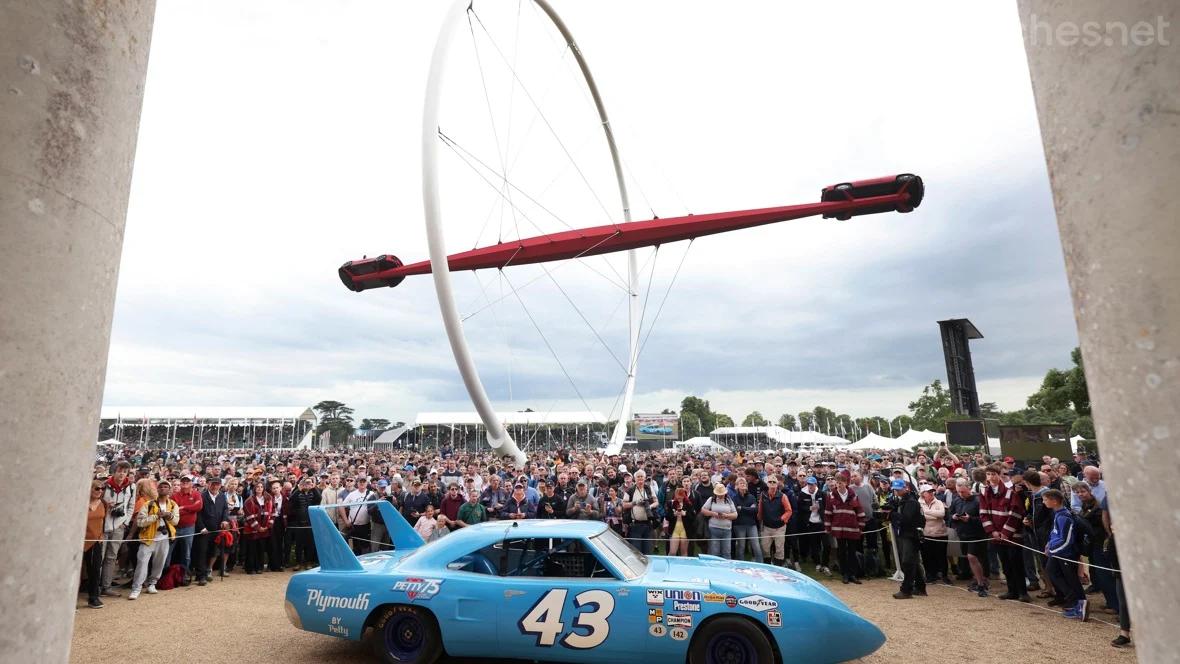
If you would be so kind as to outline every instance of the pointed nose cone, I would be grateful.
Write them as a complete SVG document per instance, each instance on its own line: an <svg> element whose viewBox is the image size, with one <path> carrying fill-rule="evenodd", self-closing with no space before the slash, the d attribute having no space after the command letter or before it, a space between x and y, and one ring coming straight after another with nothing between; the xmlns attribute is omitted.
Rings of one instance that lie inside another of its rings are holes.
<svg viewBox="0 0 1180 664"><path fill-rule="evenodd" d="M885 642L886 638L883 632L874 624L850 611L842 612L837 629L834 633L839 637L826 642L825 650L832 655L835 661L846 661L864 657L878 650Z"/></svg>

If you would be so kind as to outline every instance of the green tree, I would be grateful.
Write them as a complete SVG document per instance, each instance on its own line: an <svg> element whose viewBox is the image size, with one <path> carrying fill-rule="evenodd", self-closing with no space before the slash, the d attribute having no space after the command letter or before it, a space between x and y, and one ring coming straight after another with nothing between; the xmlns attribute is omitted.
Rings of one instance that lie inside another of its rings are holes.
<svg viewBox="0 0 1180 664"><path fill-rule="evenodd" d="M727 427L734 427L734 420L729 416L722 413L718 413L714 415L716 428Z"/></svg>
<svg viewBox="0 0 1180 664"><path fill-rule="evenodd" d="M1070 433L1071 437L1080 435L1087 440L1092 440L1096 438L1093 421L1091 415L1082 415L1076 418L1071 427Z"/></svg>
<svg viewBox="0 0 1180 664"><path fill-rule="evenodd" d="M836 416L836 422L834 428L837 434L846 437L855 434L855 423L853 418L847 414L841 414Z"/></svg>
<svg viewBox="0 0 1180 664"><path fill-rule="evenodd" d="M684 439L706 435L718 426L716 422L716 417L712 410L708 401L689 395L682 400L680 419Z"/></svg>
<svg viewBox="0 0 1180 664"><path fill-rule="evenodd" d="M1079 415L1090 415L1090 403L1080 348L1075 348L1071 353L1071 359L1074 365L1070 370L1049 369L1039 390L1028 398L1027 405L1031 408L1044 412L1051 412L1071 408Z"/></svg>
<svg viewBox="0 0 1180 664"><path fill-rule="evenodd" d="M316 429L316 434L319 435L326 431L330 432L331 443L337 445L345 443L354 432L353 420L352 416L354 409L348 407L342 402L330 400L323 400L312 407L319 416L320 422Z"/></svg>
<svg viewBox="0 0 1180 664"><path fill-rule="evenodd" d="M913 428L912 418L907 415L897 415L890 423L891 429L894 437L900 436L907 430Z"/></svg>
<svg viewBox="0 0 1180 664"><path fill-rule="evenodd" d="M673 415L677 414L672 410L666 408L662 410L660 414L667 415Z"/></svg>
<svg viewBox="0 0 1180 664"><path fill-rule="evenodd" d="M834 411L822 406L817 406L812 410L815 420L815 426L816 430L826 433L830 432L835 425L836 415Z"/></svg>
<svg viewBox="0 0 1180 664"><path fill-rule="evenodd" d="M378 418L364 418L357 428L363 430L385 430L390 428L390 422L388 419Z"/></svg>
<svg viewBox="0 0 1180 664"><path fill-rule="evenodd" d="M795 416L788 413L784 413L779 417L777 425L785 429L792 430L796 430L797 422Z"/></svg>
<svg viewBox="0 0 1180 664"><path fill-rule="evenodd" d="M801 430L805 431L814 429L815 417L813 413L808 411L803 411L798 413L798 421Z"/></svg>
<svg viewBox="0 0 1180 664"><path fill-rule="evenodd" d="M743 419L742 426L764 426L769 425L769 422L759 411L755 410L749 414Z"/></svg>
<svg viewBox="0 0 1180 664"><path fill-rule="evenodd" d="M931 384L923 388L922 395L908 405L912 422L912 428L940 432L945 432L945 421L954 415L951 403L950 393L944 389L939 379L935 379Z"/></svg>

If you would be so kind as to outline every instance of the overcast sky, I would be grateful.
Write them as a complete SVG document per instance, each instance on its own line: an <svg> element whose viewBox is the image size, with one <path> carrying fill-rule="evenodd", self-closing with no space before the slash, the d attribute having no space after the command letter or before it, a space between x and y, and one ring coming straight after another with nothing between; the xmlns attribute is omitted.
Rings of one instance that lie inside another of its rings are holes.
<svg viewBox="0 0 1180 664"><path fill-rule="evenodd" d="M628 167L636 219L816 201L822 185L908 171L924 176L928 197L914 214L790 222L698 240L692 245L641 357L635 411L675 408L686 393L700 395L737 420L755 408L771 418L821 405L856 416L900 414L926 383L945 376L936 320L968 316L986 336L972 345L981 400L1018 409L1049 367L1066 366L1076 335L1016 9L1012 3L914 3L902 11L887 3L685 2L552 0L569 25L597 78ZM409 278L399 288L355 294L342 288L335 269L346 260L390 251L407 261L425 259L420 162L421 111L430 52L447 4L433 1L159 1L126 232L104 403L111 406L308 405L331 397L356 407L358 416L410 420L421 410L470 410L446 343L430 277ZM520 308L492 321L484 313L469 320L468 331L492 398L501 409L612 409L622 377L610 359L575 350L597 344L556 287L528 290L526 303L556 345L583 335L561 351L579 392L575 393ZM560 282L596 321L605 320L604 280L573 263ZM443 105L446 128L468 125L463 139L476 146L485 112L458 91ZM660 250L649 307L657 308L686 244ZM603 212L559 191L546 192L568 207L562 216L583 226L603 224ZM453 218L471 204L459 179L442 191ZM511 268L477 283L528 282L531 268ZM587 138L587 173L604 166L605 148ZM540 149L521 158L542 171L561 167ZM452 86L484 99L472 79L456 74ZM480 308L459 291L466 314ZM477 288L470 276L456 288Z"/></svg>

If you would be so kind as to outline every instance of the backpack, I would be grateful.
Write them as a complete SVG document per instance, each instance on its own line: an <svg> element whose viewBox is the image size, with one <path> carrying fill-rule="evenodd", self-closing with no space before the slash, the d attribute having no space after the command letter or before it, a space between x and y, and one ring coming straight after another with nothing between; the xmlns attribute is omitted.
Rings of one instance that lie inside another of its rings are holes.
<svg viewBox="0 0 1180 664"><path fill-rule="evenodd" d="M175 588L181 584L185 577L185 569L182 565L174 564L169 566L156 583L156 587L160 590L170 590Z"/></svg>
<svg viewBox="0 0 1180 664"><path fill-rule="evenodd" d="M1073 522L1075 530L1079 549L1082 554L1086 554L1092 550L1095 539L1095 532L1091 523L1080 515L1070 510L1069 514Z"/></svg>

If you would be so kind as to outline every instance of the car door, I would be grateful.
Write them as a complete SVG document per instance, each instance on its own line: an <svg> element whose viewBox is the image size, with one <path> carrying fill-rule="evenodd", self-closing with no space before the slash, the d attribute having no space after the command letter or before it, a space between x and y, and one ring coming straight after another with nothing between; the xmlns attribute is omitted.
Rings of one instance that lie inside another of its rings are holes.
<svg viewBox="0 0 1180 664"><path fill-rule="evenodd" d="M612 657L632 658L642 647L641 637L646 636L647 616L643 594L627 582L600 574L610 571L598 561L601 568L598 576L543 576L543 569L525 570L536 574L509 575L502 578L504 599L499 609L501 656L566 661L604 661Z"/></svg>

